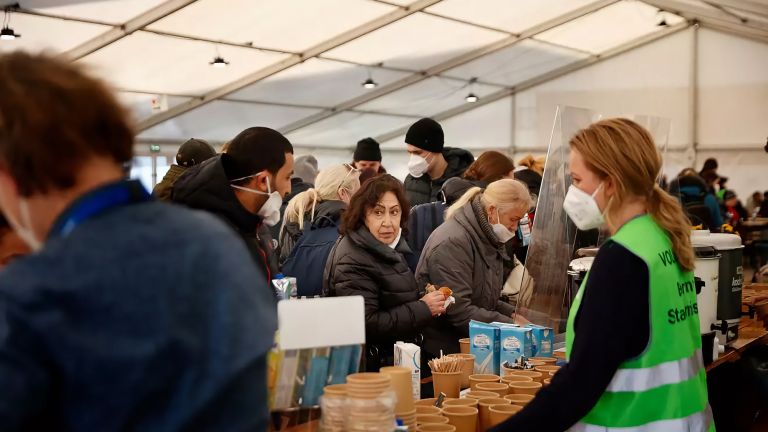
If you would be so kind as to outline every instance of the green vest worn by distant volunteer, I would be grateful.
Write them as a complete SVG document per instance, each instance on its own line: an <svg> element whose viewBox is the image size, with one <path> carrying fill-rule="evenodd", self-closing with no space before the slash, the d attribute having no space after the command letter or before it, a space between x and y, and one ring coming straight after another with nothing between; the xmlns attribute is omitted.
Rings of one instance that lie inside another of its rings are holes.
<svg viewBox="0 0 768 432"><path fill-rule="evenodd" d="M715 431L707 396L706 373L702 359L698 309L693 274L682 270L676 261L669 238L650 216L644 215L625 224L611 239L645 261L649 271L650 336L648 345L642 354L621 364L600 399L587 415L570 430L578 431L666 432L671 431ZM588 274L575 298L568 318L566 336L567 355L570 355L575 337L574 323L588 279ZM635 275L616 275L616 295L621 295L621 280Z"/></svg>

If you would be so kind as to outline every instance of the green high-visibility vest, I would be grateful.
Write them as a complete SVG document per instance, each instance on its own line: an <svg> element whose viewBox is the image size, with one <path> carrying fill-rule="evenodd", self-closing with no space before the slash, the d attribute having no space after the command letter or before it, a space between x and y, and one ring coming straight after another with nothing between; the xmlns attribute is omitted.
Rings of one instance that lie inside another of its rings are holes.
<svg viewBox="0 0 768 432"><path fill-rule="evenodd" d="M629 221L610 239L626 248L645 262L649 271L650 336L648 345L642 354L621 364L601 398L588 414L571 429L578 431L640 431L644 432L669 431L715 431L707 396L706 373L703 363L697 301L693 274L682 270L677 263L669 237L650 216L644 215ZM574 323L588 279L588 274L574 300L567 323L566 338L567 355L570 356L575 337ZM636 275L616 274L615 294L621 296L622 280Z"/></svg>

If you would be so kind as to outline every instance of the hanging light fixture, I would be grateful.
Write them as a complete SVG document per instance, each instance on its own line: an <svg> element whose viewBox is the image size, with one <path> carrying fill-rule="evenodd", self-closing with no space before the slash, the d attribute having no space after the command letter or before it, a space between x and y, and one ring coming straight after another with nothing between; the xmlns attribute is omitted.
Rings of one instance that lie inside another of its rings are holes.
<svg viewBox="0 0 768 432"><path fill-rule="evenodd" d="M366 89L372 89L377 88L378 84L377 82L373 80L372 75L371 67L376 66L380 67L384 64L383 63L379 63L377 64L372 66L368 66L367 69L367 79L363 82L361 84L362 87Z"/></svg>
<svg viewBox="0 0 768 432"><path fill-rule="evenodd" d="M361 85L366 89L373 89L377 87L379 85L370 77L364 81Z"/></svg>
<svg viewBox="0 0 768 432"><path fill-rule="evenodd" d="M214 59L208 64L210 65L217 68L222 68L227 67L230 63L222 57L220 53L217 45L214 45L215 49L215 55Z"/></svg>
<svg viewBox="0 0 768 432"><path fill-rule="evenodd" d="M661 21L658 23L657 24L658 27L668 27L669 25L666 20L665 11L661 9L659 9L658 14L661 15Z"/></svg>
<svg viewBox="0 0 768 432"><path fill-rule="evenodd" d="M215 67L221 68L225 67L229 65L229 62L224 59L224 58L220 56L216 56L209 64Z"/></svg>
<svg viewBox="0 0 768 432"><path fill-rule="evenodd" d="M470 91L468 95L465 97L465 101L469 103L473 103L478 102L480 98L475 94L472 90L477 79L478 78L474 77L469 80L469 81L467 85L470 87Z"/></svg>
<svg viewBox="0 0 768 432"><path fill-rule="evenodd" d="M1 28L0 33L0 40L11 41L21 37L21 35L16 33L10 26L10 18L11 12L10 8L6 8L5 13L2 30Z"/></svg>

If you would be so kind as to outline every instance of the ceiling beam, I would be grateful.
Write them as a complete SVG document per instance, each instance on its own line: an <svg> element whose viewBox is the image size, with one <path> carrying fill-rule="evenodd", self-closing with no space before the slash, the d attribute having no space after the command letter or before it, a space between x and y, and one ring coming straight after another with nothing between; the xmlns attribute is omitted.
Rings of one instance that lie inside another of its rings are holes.
<svg viewBox="0 0 768 432"><path fill-rule="evenodd" d="M698 20L702 22L710 22L725 25L735 25L760 31L768 31L768 24L746 18L742 19L738 18L727 12L717 9L715 10L694 5L676 0L642 0L648 4L654 6L660 9L680 15L689 20Z"/></svg>
<svg viewBox="0 0 768 432"><path fill-rule="evenodd" d="M153 23L183 8L198 0L169 0L149 10L119 26L114 27L104 33L95 37L64 53L63 55L73 61L80 59L123 38L124 37Z"/></svg>
<svg viewBox="0 0 768 432"><path fill-rule="evenodd" d="M706 0L706 3L734 9L764 16L768 16L768 0Z"/></svg>
<svg viewBox="0 0 768 432"><path fill-rule="evenodd" d="M742 27L718 24L705 21L701 23L702 27L720 32L747 39L766 44L768 44L768 32L760 32L755 30L745 29Z"/></svg>
<svg viewBox="0 0 768 432"><path fill-rule="evenodd" d="M144 130L206 104L214 100L221 98L307 60L319 56L328 51L409 16L439 2L441 0L417 0L407 6L399 8L380 17L347 31L337 35L310 48L306 52L292 55L280 61L252 73L235 81L215 89L194 100L181 104L162 113L157 114L139 123L138 131Z"/></svg>
<svg viewBox="0 0 768 432"><path fill-rule="evenodd" d="M519 35L511 35L501 40L452 58L421 72L413 74L337 105L329 112L312 115L283 127L280 131L285 134L321 121L339 112L353 109L358 106L429 78L440 74L454 68L509 47L551 29L616 3L618 0L599 0L528 29Z"/></svg>
<svg viewBox="0 0 768 432"><path fill-rule="evenodd" d="M563 76L602 62L664 38L689 28L691 24L687 22L680 23L621 45L598 55L575 62L524 82L516 86L504 89L484 97L475 103L467 103L439 113L430 117L438 121L442 121L478 108L512 95L548 82ZM378 136L374 139L382 143L405 134L409 127L403 127Z"/></svg>

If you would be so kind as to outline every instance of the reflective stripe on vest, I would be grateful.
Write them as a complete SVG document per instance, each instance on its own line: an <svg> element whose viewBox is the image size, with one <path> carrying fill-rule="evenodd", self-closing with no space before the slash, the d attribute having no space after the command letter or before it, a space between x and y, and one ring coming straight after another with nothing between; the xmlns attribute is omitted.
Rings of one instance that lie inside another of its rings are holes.
<svg viewBox="0 0 768 432"><path fill-rule="evenodd" d="M680 419L662 420L635 427L607 427L587 424L580 422L570 428L568 432L652 432L693 431L714 431L714 425L711 410L708 405L705 410Z"/></svg>
<svg viewBox="0 0 768 432"><path fill-rule="evenodd" d="M618 369L611 381L606 390L610 392L640 392L650 390L662 386L686 381L694 377L704 368L701 351L699 348L692 356L682 360L666 362L649 368L629 369Z"/></svg>

